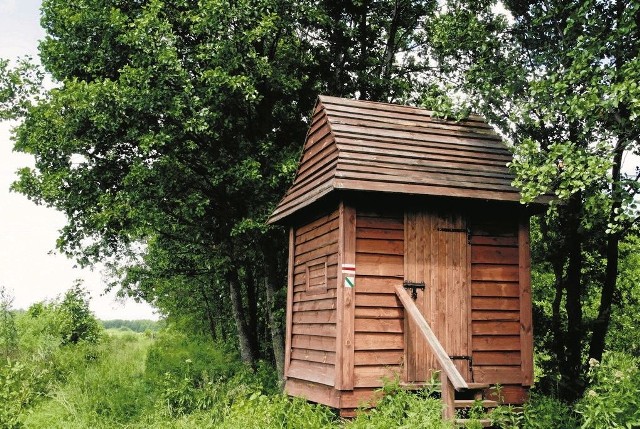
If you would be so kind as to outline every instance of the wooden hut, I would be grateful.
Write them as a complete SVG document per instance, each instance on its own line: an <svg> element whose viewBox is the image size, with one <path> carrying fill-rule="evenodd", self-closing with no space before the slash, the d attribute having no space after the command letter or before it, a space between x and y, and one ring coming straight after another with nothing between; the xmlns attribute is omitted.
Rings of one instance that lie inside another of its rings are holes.
<svg viewBox="0 0 640 429"><path fill-rule="evenodd" d="M519 203L519 190L511 186L513 177L506 166L512 155L492 128L478 115L459 122L439 120L428 110L405 106L320 96L315 108L294 183L270 217L270 222L289 226L289 265L286 326L285 388L287 393L336 408L346 415L371 398L386 378L398 377L405 386L426 384L437 370L442 374L442 395L449 416L455 405L463 407L464 392L487 396L489 385L500 384L502 401L517 404L524 401L533 376L533 369L528 208Z"/></svg>

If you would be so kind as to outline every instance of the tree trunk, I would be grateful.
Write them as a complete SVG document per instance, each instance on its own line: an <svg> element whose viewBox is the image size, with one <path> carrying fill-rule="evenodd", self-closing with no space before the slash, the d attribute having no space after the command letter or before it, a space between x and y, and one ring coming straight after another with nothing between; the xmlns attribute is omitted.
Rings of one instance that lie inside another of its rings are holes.
<svg viewBox="0 0 640 429"><path fill-rule="evenodd" d="M582 237L579 230L583 211L582 193L578 192L570 197L567 207L568 220L567 225L568 257L568 262L565 285L566 297L567 325L566 346L566 364L561 369L561 381L560 397L571 403L581 396L584 389L581 354L583 339L582 284L581 285L583 261L582 252Z"/></svg>
<svg viewBox="0 0 640 429"><path fill-rule="evenodd" d="M238 337L241 359L246 364L252 367L254 367L257 360L257 355L252 347L249 332L244 317L244 310L242 304L242 299L238 290L239 284L236 277L231 274L228 278L229 294L232 305L232 311L236 327Z"/></svg>
<svg viewBox="0 0 640 429"><path fill-rule="evenodd" d="M619 245L620 237L618 233L613 233L608 236L606 251L606 264L605 278L602 291L598 316L594 323L594 328L589 351L589 357L600 361L605 348L606 341L606 337L610 323L613 298L617 288L618 265L619 255ZM609 222L614 224L616 215L622 204L622 194L624 191L620 186L622 161L624 152L623 145L619 144L614 155L612 173L612 179L611 190L613 202L610 209Z"/></svg>
<svg viewBox="0 0 640 429"><path fill-rule="evenodd" d="M267 301L267 307L272 344L277 371L280 380L284 382L284 359L285 355L284 334L281 321L275 317L275 291L273 281L270 277L265 277L265 285Z"/></svg>

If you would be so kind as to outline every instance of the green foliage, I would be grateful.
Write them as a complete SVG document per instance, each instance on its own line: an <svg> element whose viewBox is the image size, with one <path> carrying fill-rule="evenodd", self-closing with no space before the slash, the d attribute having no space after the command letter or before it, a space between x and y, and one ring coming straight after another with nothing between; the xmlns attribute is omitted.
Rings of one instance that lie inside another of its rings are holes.
<svg viewBox="0 0 640 429"><path fill-rule="evenodd" d="M576 404L576 411L582 415L582 429L600 429L620 427L625 428L631 428L640 426L640 359L626 354L610 352L603 356L602 362L590 361L589 377L590 385L583 398Z"/></svg>
<svg viewBox="0 0 640 429"><path fill-rule="evenodd" d="M94 343L98 341L101 332L101 328L98 321L89 308L89 304L88 291L82 287L80 282L76 282L76 284L65 293L58 307L59 319L58 318L59 330L63 344L76 344L82 341Z"/></svg>
<svg viewBox="0 0 640 429"><path fill-rule="evenodd" d="M18 336L12 308L13 298L4 286L0 286L0 358L7 360L15 356L17 350Z"/></svg>
<svg viewBox="0 0 640 429"><path fill-rule="evenodd" d="M357 415L356 419L345 426L351 428L378 428L383 429L392 427L405 428L451 428L451 423L442 421L442 402L433 395L433 391L428 388L419 392L413 392L400 388L397 380L386 383L382 391L383 397L376 404L376 408L369 410L364 410Z"/></svg>
<svg viewBox="0 0 640 429"><path fill-rule="evenodd" d="M146 331L152 332L156 332L166 325L165 324L164 321L142 320L129 320L114 319L110 320L101 320L100 322L104 329L116 329L125 328L138 333L142 333Z"/></svg>

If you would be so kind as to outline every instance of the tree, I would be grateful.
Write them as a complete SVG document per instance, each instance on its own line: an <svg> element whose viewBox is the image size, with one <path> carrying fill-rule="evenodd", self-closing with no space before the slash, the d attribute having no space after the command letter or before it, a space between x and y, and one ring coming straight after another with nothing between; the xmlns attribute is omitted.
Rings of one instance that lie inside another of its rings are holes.
<svg viewBox="0 0 640 429"><path fill-rule="evenodd" d="M282 230L263 224L292 178L315 98L320 91L335 95L357 95L379 100L410 100L427 64L413 53L417 46L415 35L435 1L323 2L272 0L215 1L149 0L135 2L120 0L44 0L42 22L48 35L40 46L42 64L58 84L27 107L17 131L15 149L35 156L35 169L23 169L13 189L42 204L53 206L68 216L58 242L59 249L84 264L109 260L128 294L154 303L173 316L204 320L211 335L229 335L231 319L243 360L250 364L281 349L282 302L276 302L284 283L286 241ZM271 331L271 346L266 340L266 332Z"/></svg>
<svg viewBox="0 0 640 429"><path fill-rule="evenodd" d="M18 335L13 313L12 312L12 306L14 298L12 297L4 286L0 286L0 352L5 361L10 358L14 357L17 353L18 345Z"/></svg>
<svg viewBox="0 0 640 429"><path fill-rule="evenodd" d="M456 88L469 96L469 102L498 125L515 145L514 170L517 174L516 184L523 188L525 202L547 192L553 193L563 202L554 206L555 211L541 222L541 233L545 243L543 257L555 274L555 298L552 306L553 350L562 378L561 395L570 401L582 392L586 356L597 359L602 356L611 315L612 301L617 289L619 243L629 235L636 234L638 217L635 200L638 189L638 172L623 172L625 155L638 152L638 91L639 5L620 1L544 1L533 2L507 1L503 3L513 19L497 15L492 8L496 2L450 1L445 12L433 22L430 47L438 54L442 72L457 83ZM582 301L590 284L600 289L600 303L597 317L587 325L584 319ZM588 354L583 354L587 330L592 331ZM592 258L604 261L602 265L590 266Z"/></svg>
<svg viewBox="0 0 640 429"><path fill-rule="evenodd" d="M82 286L82 282L77 280L71 288L66 291L62 299L57 306L57 327L63 344L76 344L82 341L93 343L98 341L101 330L101 326L98 321L89 308L89 302L88 291Z"/></svg>

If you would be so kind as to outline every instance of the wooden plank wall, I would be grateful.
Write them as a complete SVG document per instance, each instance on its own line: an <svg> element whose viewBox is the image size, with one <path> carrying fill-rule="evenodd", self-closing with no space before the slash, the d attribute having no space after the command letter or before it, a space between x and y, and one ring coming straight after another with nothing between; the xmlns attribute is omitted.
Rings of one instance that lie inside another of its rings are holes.
<svg viewBox="0 0 640 429"><path fill-rule="evenodd" d="M522 384L521 354L520 299L519 271L520 257L518 242L518 216L498 217L494 215L492 218L474 219L471 226L472 329L473 367L474 381L493 384L498 383L502 385Z"/></svg>
<svg viewBox="0 0 640 429"><path fill-rule="evenodd" d="M403 282L404 259L404 221L402 213L381 215L377 213L358 211L356 221L356 279L354 388L382 387L381 377L391 378L401 373L404 351L404 316L402 306L395 294L394 287Z"/></svg>
<svg viewBox="0 0 640 429"><path fill-rule="evenodd" d="M290 353L286 377L304 380L328 386L334 386L336 353L336 295L338 264L338 227L339 221L338 210L294 230L293 272L293 291L291 313L291 326ZM308 266L314 266L326 262L326 289L318 286L314 278L311 289L307 283Z"/></svg>

